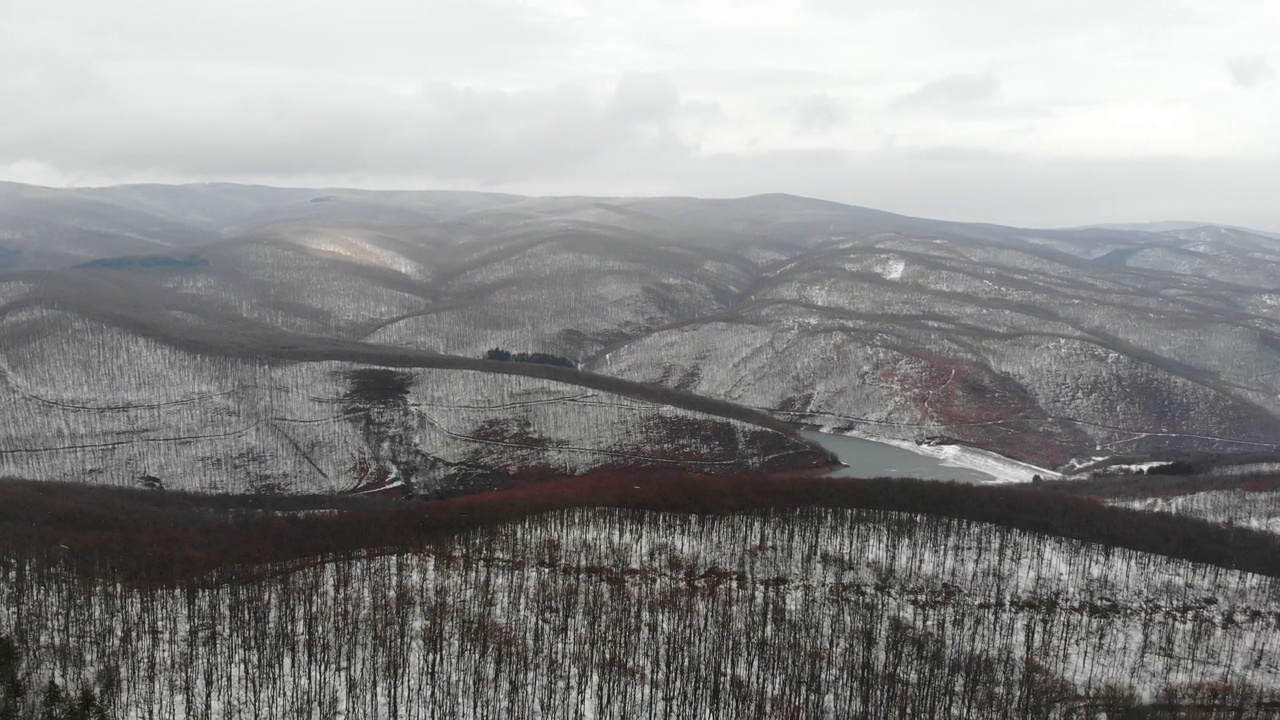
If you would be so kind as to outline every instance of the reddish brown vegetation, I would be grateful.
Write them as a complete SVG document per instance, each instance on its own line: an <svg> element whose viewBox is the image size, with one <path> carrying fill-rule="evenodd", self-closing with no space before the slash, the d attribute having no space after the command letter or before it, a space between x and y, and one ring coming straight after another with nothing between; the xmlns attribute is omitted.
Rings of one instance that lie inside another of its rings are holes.
<svg viewBox="0 0 1280 720"><path fill-rule="evenodd" d="M1055 466L1068 460L1068 454L1047 413L1018 385L988 370L931 353L921 352L903 352L908 361L902 366L881 369L879 380L896 388L914 407L921 421L939 424L957 441L982 447L1010 448L1010 456L1040 465Z"/></svg>
<svg viewBox="0 0 1280 720"><path fill-rule="evenodd" d="M390 468L378 464L366 454L362 452L354 458L350 471L355 483L349 492L354 493L365 493L384 491L391 482L394 473Z"/></svg>
<svg viewBox="0 0 1280 720"><path fill-rule="evenodd" d="M607 507L701 514L749 513L799 507L862 508L937 515L992 523L1024 530L1080 539L1280 577L1280 538L1237 528L1216 527L1194 519L1107 507L1093 500L1031 490L894 479L856 480L790 475L733 477L651 472L611 471L580 477L525 483L482 494L432 501L332 498L218 498L177 493L18 481L0 481L0 558L43 553L68 553L85 572L109 572L128 581L169 584L200 578L208 582L253 578L249 569L282 562L331 559L360 553L410 551L472 529L570 507Z"/></svg>
<svg viewBox="0 0 1280 720"><path fill-rule="evenodd" d="M1238 486L1239 490L1246 492L1269 492L1280 491L1280 478L1274 477L1270 478L1251 479L1243 482Z"/></svg>

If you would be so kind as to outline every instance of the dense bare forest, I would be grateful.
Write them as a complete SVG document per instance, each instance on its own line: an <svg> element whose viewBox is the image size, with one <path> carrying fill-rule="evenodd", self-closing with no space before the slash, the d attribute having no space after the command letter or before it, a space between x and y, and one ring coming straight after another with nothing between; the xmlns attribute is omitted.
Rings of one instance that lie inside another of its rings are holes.
<svg viewBox="0 0 1280 720"><path fill-rule="evenodd" d="M1272 578L958 520L876 511L800 510L753 516L700 517L636 511L564 511L470 532L412 553L282 565L250 582L189 583L173 588L130 585L107 573L87 576L53 554L7 561L0 572L0 631L15 641L26 682L92 690L114 717L182 718L341 717L567 717L1016 718L1157 717L1205 704L1231 709L1231 717L1273 717L1280 705L1280 590Z"/></svg>
<svg viewBox="0 0 1280 720"><path fill-rule="evenodd" d="M1130 511L1048 492L899 481L657 476L575 478L443 501L411 502L369 498L223 496L6 482L0 516L0 634L13 650L10 707L31 713L58 687L63 717L74 718L78 702L111 718L862 717L1044 718L1209 717L1265 718L1280 715L1280 565L1277 539L1188 518ZM975 521L983 512L1100 540L1105 544ZM1254 572L1166 556L1206 553ZM574 503L614 505L617 509L567 509ZM1049 505L1064 509L1046 522Z"/></svg>

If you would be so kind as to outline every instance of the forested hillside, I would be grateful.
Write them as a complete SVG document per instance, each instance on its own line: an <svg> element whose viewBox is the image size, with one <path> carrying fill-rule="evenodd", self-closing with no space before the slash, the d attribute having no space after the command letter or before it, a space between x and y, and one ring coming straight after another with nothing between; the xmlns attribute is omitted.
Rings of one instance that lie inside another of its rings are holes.
<svg viewBox="0 0 1280 720"><path fill-rule="evenodd" d="M1167 457L1190 451L1249 453L1276 449L1280 430L1280 276L1280 240L1231 228L1036 230L924 220L786 195L731 200L518 197L506 195L278 189L227 185L141 186L64 191L8 185L0 188L0 235L8 255L0 282L0 314L38 307L114 324L134 333L207 354L239 354L252 347L266 358L326 357L326 342L480 359L490 349L563 358L583 370L678 389L757 408L782 419L864 435L970 444L1048 468L1070 470L1113 456ZM52 339L46 352L66 367L89 358L91 348ZM22 331L6 323L5 344L28 342Z"/></svg>
<svg viewBox="0 0 1280 720"><path fill-rule="evenodd" d="M1278 706L1280 607L1272 578L969 522L878 511L806 510L759 516L703 517L589 509L553 514L463 535L414 554L289 565L249 583L192 584L183 589L129 586L110 576L70 572L57 555L18 557L0 566L0 634L15 639L27 682L90 690L118 717L188 718L335 717L796 717L1070 718L1173 717L1210 705L1242 718L1273 717Z"/></svg>
<svg viewBox="0 0 1280 720"><path fill-rule="evenodd" d="M185 350L119 327L44 308L30 308L0 317L0 330L9 340L0 350L0 396L4 402L5 440L0 452L0 475L220 493L388 492L437 496L479 491L521 478L579 475L593 470L650 467L717 472L768 471L823 466L828 458L764 417L605 378L592 379L569 370L546 371L524 363L434 362L432 357L384 359L405 367L387 367L344 360L282 361L277 357L236 357Z"/></svg>

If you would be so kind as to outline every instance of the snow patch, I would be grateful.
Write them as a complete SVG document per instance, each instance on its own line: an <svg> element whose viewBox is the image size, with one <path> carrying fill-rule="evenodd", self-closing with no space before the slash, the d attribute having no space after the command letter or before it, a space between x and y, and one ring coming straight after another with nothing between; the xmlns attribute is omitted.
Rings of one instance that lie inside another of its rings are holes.
<svg viewBox="0 0 1280 720"><path fill-rule="evenodd" d="M1062 474L1053 471L1009 458L990 451L961 445L925 445L915 446L914 450L920 454L938 458L948 465L973 469L993 476L993 483L1020 483L1031 482L1036 474L1045 479L1062 479Z"/></svg>
<svg viewBox="0 0 1280 720"><path fill-rule="evenodd" d="M901 278L905 269L905 262L901 257L893 256L888 259L887 262L877 268L877 271L883 278L891 280L897 280Z"/></svg>

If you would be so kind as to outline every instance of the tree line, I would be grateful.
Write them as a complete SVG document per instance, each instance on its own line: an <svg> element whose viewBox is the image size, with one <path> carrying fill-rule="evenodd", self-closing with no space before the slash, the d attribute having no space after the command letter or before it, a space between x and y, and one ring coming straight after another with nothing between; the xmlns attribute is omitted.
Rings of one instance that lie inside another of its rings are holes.
<svg viewBox="0 0 1280 720"><path fill-rule="evenodd" d="M1280 577L1280 536L1183 517L1107 506L1097 500L1019 487L984 486L890 478L859 480L808 476L712 475L657 471L605 470L578 477L535 482L516 480L490 492L438 500L359 499L316 496L308 498L231 498L188 493L10 480L0 482L0 558L59 553L87 573L109 568L115 577L134 583L170 585L254 575L254 569L275 563L302 562L416 550L478 528L494 526L565 508L600 507L711 515L755 514L807 507L880 510L961 519Z"/></svg>
<svg viewBox="0 0 1280 720"><path fill-rule="evenodd" d="M549 353L535 352L519 352L513 353L508 350L498 347L487 350L483 358L488 360L522 362L558 366L576 369L576 363L566 357Z"/></svg>

